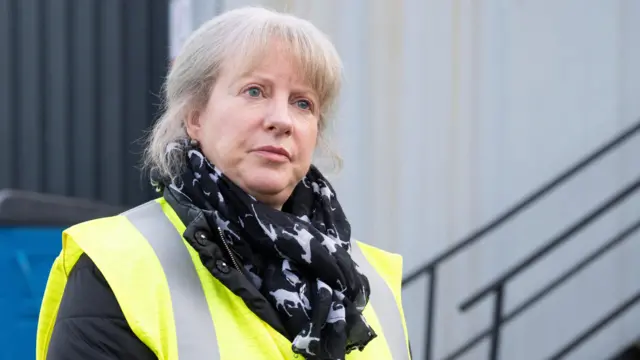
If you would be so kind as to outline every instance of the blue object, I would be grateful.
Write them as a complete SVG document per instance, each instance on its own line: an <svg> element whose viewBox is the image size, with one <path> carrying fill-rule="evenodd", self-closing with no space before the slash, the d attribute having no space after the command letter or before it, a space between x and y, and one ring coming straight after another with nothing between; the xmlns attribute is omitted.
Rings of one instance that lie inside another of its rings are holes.
<svg viewBox="0 0 640 360"><path fill-rule="evenodd" d="M42 298L51 266L61 249L61 236L62 228L49 227L39 228L15 227L0 226L0 273L2 277L0 281L0 343L0 360L10 360L35 359L36 334L38 317Z"/></svg>
<svg viewBox="0 0 640 360"><path fill-rule="evenodd" d="M30 360L35 358L35 352L37 323L42 299L52 264L61 251L61 234L64 229L74 224L97 218L118 214L124 210L118 207L107 205L84 199L77 199L54 195L6 189L0 189L0 360Z"/></svg>

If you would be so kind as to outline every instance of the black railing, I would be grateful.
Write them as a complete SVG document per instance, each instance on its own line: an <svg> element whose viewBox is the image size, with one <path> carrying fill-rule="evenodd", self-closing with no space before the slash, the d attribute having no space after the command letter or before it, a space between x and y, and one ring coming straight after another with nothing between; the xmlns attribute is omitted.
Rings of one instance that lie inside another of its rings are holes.
<svg viewBox="0 0 640 360"><path fill-rule="evenodd" d="M584 331L572 341L571 341L560 350L549 358L549 360L557 360L561 359L585 341L596 333L602 328L640 301L640 290L631 297L617 307L592 326Z"/></svg>
<svg viewBox="0 0 640 360"><path fill-rule="evenodd" d="M640 119L631 126L571 166L554 178L544 184L488 223L464 238L458 243L440 254L427 263L404 278L403 287L424 275L429 277L427 312L425 335L425 360L432 360L433 327L435 316L435 295L437 282L438 266L442 263L483 238L525 210L600 158L617 148L640 132ZM491 335L491 342L489 358L493 360L498 358L500 341L500 326L512 319L560 284L563 280L557 284L550 283L548 291L539 292L509 314L504 315L503 310L504 286L507 281L551 251L632 194L640 187L640 179L637 179L557 236L552 239L543 247L501 276L497 280L486 286L464 301L461 307L463 311L468 309L491 292L495 295L493 321L491 328L482 332L468 341L461 347L445 358L449 360L456 358L470 349L486 337ZM587 264L567 272L573 274ZM617 237L612 240L613 246L621 241L614 241Z"/></svg>
<svg viewBox="0 0 640 360"><path fill-rule="evenodd" d="M525 300L508 313L503 315L504 310L502 304L496 305L499 301L496 299L494 310L493 322L491 327L482 331L453 352L443 359L450 360L455 359L467 352L487 337L491 335L492 341L492 353L497 354L499 348L500 328L515 318L534 304L549 294L558 287L585 268L590 264L607 253L632 235L640 229L640 219L639 219L623 230L604 244L599 247L569 269L564 272ZM476 298L478 292L474 297L464 302L460 307L462 311L466 311L482 298ZM506 281L501 283L495 282L491 284L495 286L493 291L503 297ZM540 250L535 253L537 257L530 264L542 258L552 250L551 248L545 252ZM601 327L598 327L588 332L589 336ZM497 359L496 355L490 359ZM577 343L570 350L579 344ZM640 180L636 182L640 185ZM566 236L565 240L570 238ZM509 275L508 271L505 275ZM516 275L512 275L509 279Z"/></svg>

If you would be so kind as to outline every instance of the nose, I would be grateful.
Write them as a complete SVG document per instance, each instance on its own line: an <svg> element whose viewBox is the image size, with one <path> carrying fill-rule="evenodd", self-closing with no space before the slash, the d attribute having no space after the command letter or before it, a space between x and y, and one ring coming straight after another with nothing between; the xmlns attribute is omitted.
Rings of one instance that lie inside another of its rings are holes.
<svg viewBox="0 0 640 360"><path fill-rule="evenodd" d="M289 108L288 98L286 99L279 99L275 97L272 99L266 115L264 119L264 125L267 130L279 136L284 135L291 135L293 127L293 122L292 115Z"/></svg>

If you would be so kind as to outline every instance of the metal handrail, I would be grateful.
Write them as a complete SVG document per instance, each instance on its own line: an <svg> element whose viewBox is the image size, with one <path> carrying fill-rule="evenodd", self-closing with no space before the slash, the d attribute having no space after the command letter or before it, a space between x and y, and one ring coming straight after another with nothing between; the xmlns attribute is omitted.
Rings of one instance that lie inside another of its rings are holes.
<svg viewBox="0 0 640 360"><path fill-rule="evenodd" d="M430 360L432 356L432 346L435 300L435 294L437 286L437 269L440 264L481 239L501 226L508 221L522 212L556 188L566 182L588 166L624 143L640 132L640 118L630 126L570 166L555 177L545 183L480 228L474 231L456 244L434 257L424 265L408 274L402 281L402 285L405 286L415 281L425 274L430 279L427 291L427 313L425 337L425 359ZM502 296L497 296L495 305L501 305Z"/></svg>
<svg viewBox="0 0 640 360"><path fill-rule="evenodd" d="M565 242L581 230L603 215L608 211L640 189L640 176L630 184L626 186L559 234L553 238L544 245L513 267L501 275L495 280L470 296L459 306L462 311L467 311L485 297L490 294L494 294L495 298L493 310L493 317L491 332L491 342L489 359L494 360L498 359L501 336L502 322L504 315L504 305L503 303L505 288L508 282L523 271L528 268Z"/></svg>
<svg viewBox="0 0 640 360"><path fill-rule="evenodd" d="M493 231L510 219L524 210L554 189L564 183L586 167L592 163L624 143L635 135L640 131L640 119L629 127L579 160L555 177L545 183L480 228L476 230L451 247L445 250L436 256L419 268L409 273L403 280L403 285L413 282L423 274L429 271L440 263L448 259Z"/></svg>
<svg viewBox="0 0 640 360"><path fill-rule="evenodd" d="M594 335L601 329L637 303L640 302L640 290L631 297L610 312L589 328L584 331L564 347L549 358L549 360L559 360L565 356L589 338Z"/></svg>
<svg viewBox="0 0 640 360"><path fill-rule="evenodd" d="M593 222L619 203L640 189L640 176L630 184L626 186L611 197L553 238L548 242L514 266L499 276L493 281L471 295L461 303L460 310L467 311L490 293L493 293L523 271L528 268L548 254L556 248L564 243L577 233Z"/></svg>
<svg viewBox="0 0 640 360"><path fill-rule="evenodd" d="M584 269L589 265L609 252L626 240L640 229L640 219L636 220L605 243L594 250L573 266L551 281L545 286L523 301L515 308L503 316L500 320L499 325L503 326L515 319L519 315L536 303L548 295L557 288ZM493 334L494 326L492 325L479 333L445 357L444 360L453 360L464 354L477 345L487 337Z"/></svg>

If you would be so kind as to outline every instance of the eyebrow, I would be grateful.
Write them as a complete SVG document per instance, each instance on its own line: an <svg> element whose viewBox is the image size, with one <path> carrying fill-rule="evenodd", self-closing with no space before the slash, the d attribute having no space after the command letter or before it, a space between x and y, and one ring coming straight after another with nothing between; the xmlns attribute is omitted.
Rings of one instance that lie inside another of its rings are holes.
<svg viewBox="0 0 640 360"><path fill-rule="evenodd" d="M253 71L247 71L242 74L238 77L236 81L249 80L247 79L253 78L257 79L261 81L268 82L272 84L276 81L274 78L252 70ZM319 95L311 86L303 85L299 86L293 87L293 92L300 94L307 94L314 97L319 102Z"/></svg>

